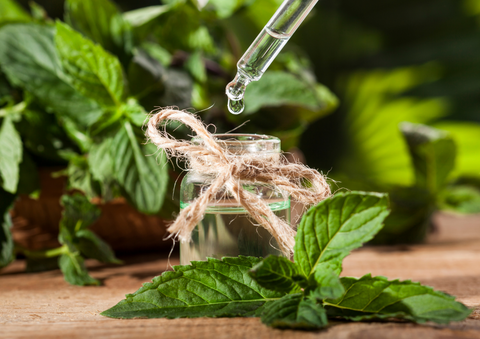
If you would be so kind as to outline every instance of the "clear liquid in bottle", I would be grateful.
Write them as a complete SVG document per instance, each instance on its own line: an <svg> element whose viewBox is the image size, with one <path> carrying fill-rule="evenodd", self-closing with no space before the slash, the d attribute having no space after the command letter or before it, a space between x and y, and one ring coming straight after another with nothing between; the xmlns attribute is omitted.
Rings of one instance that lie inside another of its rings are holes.
<svg viewBox="0 0 480 339"><path fill-rule="evenodd" d="M192 233L190 242L180 244L180 264L186 265L193 261L197 261L204 260L208 257L221 259L223 257L235 257L239 255L262 257L269 255L283 255L279 248L278 244L268 231L261 226L255 226L256 222L252 218L243 208L233 208L229 207L225 208L217 207L205 214L203 219L195 228ZM273 204L268 204L275 214L289 223L290 217L290 200L278 202Z"/></svg>

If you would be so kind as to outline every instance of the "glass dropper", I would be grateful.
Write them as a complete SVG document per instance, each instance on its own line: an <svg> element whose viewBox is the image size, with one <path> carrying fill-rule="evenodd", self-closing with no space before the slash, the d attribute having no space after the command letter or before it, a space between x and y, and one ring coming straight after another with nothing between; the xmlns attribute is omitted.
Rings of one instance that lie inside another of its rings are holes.
<svg viewBox="0 0 480 339"><path fill-rule="evenodd" d="M285 0L278 9L242 57L237 64L237 73L234 79L226 87L226 93L228 97L228 109L233 114L240 114L244 109L243 97L247 86L250 82L259 80L270 65L315 5L318 0Z"/></svg>

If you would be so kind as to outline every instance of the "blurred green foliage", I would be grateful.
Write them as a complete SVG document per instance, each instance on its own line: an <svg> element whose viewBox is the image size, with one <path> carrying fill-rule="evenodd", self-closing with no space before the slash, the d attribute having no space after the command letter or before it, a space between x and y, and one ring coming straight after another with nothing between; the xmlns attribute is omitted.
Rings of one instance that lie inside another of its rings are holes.
<svg viewBox="0 0 480 339"><path fill-rule="evenodd" d="M213 1L201 4L195 0L173 0L124 12L112 0L65 0L63 13L54 20L47 15L52 3L30 3L23 7L13 0L0 0L0 145L0 195L2 266L10 263L14 249L9 233L10 223L8 211L17 194L40 195L36 166L66 166L65 170L56 174L68 176L68 189L83 192L84 198L62 197L65 208L72 202L76 217L66 213L61 223L59 240L64 246L42 253L36 253L20 248L16 249L31 258L29 269L51 266L51 257L60 256L59 264L69 282L76 284L98 284L87 273L83 264L83 256L115 262L107 245L83 228L68 229L61 225L79 222L78 215L96 209L86 199L98 198L106 202L116 197L123 197L140 212L171 217L176 205L164 204L166 192L172 189L166 155L151 144L146 144L142 127L147 118L147 112L156 107L174 106L201 112L205 123L214 122L219 131L227 131L239 124L242 120L226 113L225 86L236 74L236 61L278 5L270 0L239 0L235 2ZM245 131L279 135L287 148L296 146L302 133L311 122L331 112L338 104L337 98L329 89L316 81L308 58L301 52L289 51L277 60L262 83L253 84L246 98L248 124ZM178 137L190 138L186 129L172 126L171 131ZM81 246L87 240L91 249L84 251ZM85 199L80 205L74 199ZM264 7L272 11L258 11Z"/></svg>
<svg viewBox="0 0 480 339"><path fill-rule="evenodd" d="M317 6L317 17L305 23L292 40L303 46L314 62L315 72L322 83L334 89L342 104L335 114L312 124L303 135L300 144L309 164L329 172L329 176L337 181L338 187L390 192L392 213L386 222L386 226L374 241L381 243L422 242L431 221L431 214L439 208L461 213L476 213L480 211L478 181L480 174L480 61L480 30L479 1L473 0L361 1L345 0L341 1L325 0ZM422 185L419 154L411 145L410 135L400 128L403 121L429 125L450 134L421 128L427 139L437 132L452 146L436 148L434 139L420 152L427 158L439 157L440 169L445 175L436 179L440 185Z"/></svg>

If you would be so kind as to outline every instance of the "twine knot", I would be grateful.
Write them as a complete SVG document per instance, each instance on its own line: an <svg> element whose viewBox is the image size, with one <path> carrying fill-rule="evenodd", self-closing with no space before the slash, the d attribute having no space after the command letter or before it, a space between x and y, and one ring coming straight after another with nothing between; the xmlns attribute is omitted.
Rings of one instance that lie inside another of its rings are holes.
<svg viewBox="0 0 480 339"><path fill-rule="evenodd" d="M247 153L239 155L230 151L208 131L206 127L195 115L182 111L171 109L159 109L154 111L148 122L146 134L149 140L159 148L163 149L169 157L177 157L187 160L192 170L212 177L211 183L194 201L181 211L174 222L167 228L171 235L182 241L190 241L191 233L197 224L201 221L210 202L216 199L218 193L225 189L252 217L257 223L263 227L274 237L283 253L288 255L293 252L295 231L286 221L275 215L266 202L243 188L244 183L260 183L274 186L278 190L287 194L295 200L308 205L316 204L330 195L330 189L324 176L317 171L301 164L284 162L279 153L271 154L257 154ZM178 140L167 133L165 127L168 121L177 121L186 125L194 131L197 136L194 141Z"/></svg>

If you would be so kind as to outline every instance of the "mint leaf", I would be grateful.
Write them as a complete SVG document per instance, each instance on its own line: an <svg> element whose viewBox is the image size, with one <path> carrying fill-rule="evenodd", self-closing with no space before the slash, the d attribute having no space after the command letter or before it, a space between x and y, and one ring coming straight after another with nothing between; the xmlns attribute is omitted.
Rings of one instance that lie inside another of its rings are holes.
<svg viewBox="0 0 480 339"><path fill-rule="evenodd" d="M209 0L207 4L205 5L208 7L213 7L218 18L220 19L224 19L229 17L238 9L244 5L248 1L246 0L227 1L219 0Z"/></svg>
<svg viewBox="0 0 480 339"><path fill-rule="evenodd" d="M70 159L66 172L68 176L68 183L69 189L75 189L80 191L84 193L89 199L100 196L100 187L99 183L95 181L91 173L90 172L87 160L84 156L75 156Z"/></svg>
<svg viewBox="0 0 480 339"><path fill-rule="evenodd" d="M48 14L45 8L33 1L30 1L28 5L29 5L32 16L33 19L37 22L50 24L52 22L50 18L49 20Z"/></svg>
<svg viewBox="0 0 480 339"><path fill-rule="evenodd" d="M95 42L99 44L105 49L116 55L126 64L133 45L131 26L124 19L122 15L113 2L108 0L67 0L65 3L65 21L78 31Z"/></svg>
<svg viewBox="0 0 480 339"><path fill-rule="evenodd" d="M9 210L15 198L13 194L6 192L0 188L0 269L10 264L15 258L14 253L14 245L12 236L11 232L12 222L9 212Z"/></svg>
<svg viewBox="0 0 480 339"><path fill-rule="evenodd" d="M89 154L87 159L90 172L95 180L99 182L103 199L108 200L112 199L114 195L113 192L114 177L115 177L113 169L114 164L111 152L112 144L112 138L106 138L100 143L95 143L90 149Z"/></svg>
<svg viewBox="0 0 480 339"><path fill-rule="evenodd" d="M151 33L157 23L159 18L164 14L168 12L172 7L168 5L159 5L155 6L151 6L140 8L127 12L123 13L123 18L132 26L133 30L138 41L144 41L146 36Z"/></svg>
<svg viewBox="0 0 480 339"><path fill-rule="evenodd" d="M75 245L78 249L84 256L95 259L101 262L106 263L112 263L119 264L122 262L116 258L115 255L110 246L101 239L90 230L83 229L75 233L78 243Z"/></svg>
<svg viewBox="0 0 480 339"><path fill-rule="evenodd" d="M19 168L19 173L20 179L17 188L17 194L29 195L35 192L39 192L40 188L40 177L35 163L32 159L27 152L23 152L23 158Z"/></svg>
<svg viewBox="0 0 480 339"><path fill-rule="evenodd" d="M296 293L287 295L267 305L261 317L263 323L272 327L279 328L307 329L308 330L318 329L326 326L328 322L325 310L322 306L309 299L304 299L303 293Z"/></svg>
<svg viewBox="0 0 480 339"><path fill-rule="evenodd" d="M52 110L62 117L68 118L80 126L87 126L94 122L100 116L101 112L96 104L78 93L70 84L61 70L53 39L55 31L51 27L33 24L11 24L0 29L0 63L11 84L18 86L34 95L37 100L45 106L48 110Z"/></svg>
<svg viewBox="0 0 480 339"><path fill-rule="evenodd" d="M158 153L156 147L151 144L141 145L132 126L129 122L125 122L123 126L114 137L111 152L114 163L114 171L116 179L123 190L130 203L141 212L153 214L159 212L163 204L164 198L168 184L168 168L166 162L166 158L163 152ZM137 135L141 135L141 131L138 131Z"/></svg>
<svg viewBox="0 0 480 339"><path fill-rule="evenodd" d="M140 317L155 318L208 317L237 316L252 316L260 313L266 303L280 298L285 294L265 289L248 276L248 272L253 266L260 262L259 258L241 256L236 258L225 258L221 260L209 258L206 262L193 262L189 265L181 266L174 266L174 271L166 272L159 276L154 278L151 283L145 283L139 290L132 294L127 294L125 299L113 307L101 313L102 315L115 318L136 318Z"/></svg>
<svg viewBox="0 0 480 339"><path fill-rule="evenodd" d="M19 180L19 165L22 159L22 142L18 133L15 128L10 116L7 115L3 120L0 127L0 145L4 145L0 149L0 183L2 188L8 192L13 193L17 192L17 187Z"/></svg>
<svg viewBox="0 0 480 339"><path fill-rule="evenodd" d="M443 188L450 173L454 169L456 154L456 147L454 142L449 133L423 125L404 122L401 125L401 130L408 145L415 173L416 181L417 185L428 190L433 195Z"/></svg>
<svg viewBox="0 0 480 339"><path fill-rule="evenodd" d="M0 25L16 22L27 22L31 21L30 15L18 4L13 0L2 0L0 3Z"/></svg>
<svg viewBox="0 0 480 339"><path fill-rule="evenodd" d="M317 300L322 300L328 298L338 298L342 296L345 292L344 288L337 273L331 270L328 269L316 270L309 282L312 287L310 292L307 297Z"/></svg>
<svg viewBox="0 0 480 339"><path fill-rule="evenodd" d="M411 186L414 181L410 157L403 137L399 129L399 124L405 121L420 123L427 123L432 120L436 120L446 114L446 105L442 98L423 98L408 96L406 93L430 81L432 75L436 73L435 67L427 65L388 69L363 70L354 72L345 79L345 90L342 103L346 113L342 129L345 137L341 142L347 142L349 151L341 156L341 160L335 170L343 172L346 177L358 181L363 185L373 183L377 187L396 185Z"/></svg>
<svg viewBox="0 0 480 339"><path fill-rule="evenodd" d="M70 196L64 195L61 199L61 203L64 207L62 218L60 223L59 236L60 243L64 244L61 257L59 259L59 265L64 275L66 281L75 285L98 285L101 283L90 276L84 264L84 260L81 254L94 258L103 262L114 263L119 263L110 247L87 228L99 218L101 212L98 207L90 203L88 199L84 196L79 194L75 194Z"/></svg>
<svg viewBox="0 0 480 339"><path fill-rule="evenodd" d="M383 221L388 214L387 207L388 203L387 194L360 192L349 192L347 193L339 193L332 197L324 200L312 208L303 216L297 232L294 250L294 260L301 268L303 274L309 278L316 271L328 269L333 271L338 275L342 269L342 260L354 249L359 247L365 242L371 239L381 229Z"/></svg>
<svg viewBox="0 0 480 339"><path fill-rule="evenodd" d="M464 214L469 214L480 213L480 189L473 186L465 185L458 185L454 186L448 187L441 192L439 196L439 208L442 209Z"/></svg>
<svg viewBox="0 0 480 339"><path fill-rule="evenodd" d="M479 171L480 165L480 157L478 157L478 151L480 148L480 138L477 137L480 133L480 123L475 123L471 121L445 121L445 120L432 125L436 128L447 132L452 136L457 148L457 155L455 161L455 166L451 176L455 178L460 177L478 177L480 173Z"/></svg>
<svg viewBox="0 0 480 339"><path fill-rule="evenodd" d="M77 193L70 196L65 194L61 198L61 203L64 208L61 221L60 222L60 228L66 229L73 236L78 231L86 229L100 217L101 212L99 208L91 203L86 197Z"/></svg>
<svg viewBox="0 0 480 339"><path fill-rule="evenodd" d="M75 285L83 286L88 285L100 285L100 281L93 278L89 275L87 270L84 264L84 260L78 252L70 253L72 252L67 252L66 254L62 254L58 260L59 266L61 270L64 275L64 279L69 283Z"/></svg>
<svg viewBox="0 0 480 339"><path fill-rule="evenodd" d="M67 25L57 21L56 26L57 32L55 38L55 45L61 61L65 73L70 76L70 82L79 92L94 100L103 106L119 106L125 100L126 94L125 82L121 65L117 58L104 50L102 47L85 38L80 34L72 29Z"/></svg>
<svg viewBox="0 0 480 339"><path fill-rule="evenodd" d="M300 286L304 287L306 284L306 277L302 275L299 266L284 257L273 256L271 255L264 259L260 263L253 267L249 274L258 284L268 289L289 293L293 290L298 290Z"/></svg>
<svg viewBox="0 0 480 339"><path fill-rule="evenodd" d="M205 65L203 58L203 55L201 51L196 51L190 55L186 62L184 66L197 81L201 83L205 82L207 78L207 75Z"/></svg>
<svg viewBox="0 0 480 339"><path fill-rule="evenodd" d="M333 300L325 300L324 304L329 316L341 317L355 321L375 319L386 319L390 318L405 319L420 323L431 321L442 324L463 320L472 312L464 305L456 301L454 297L415 282L394 280L390 281L384 277L372 277L368 274L359 279L355 278L340 278L345 288L346 292L341 298Z"/></svg>

